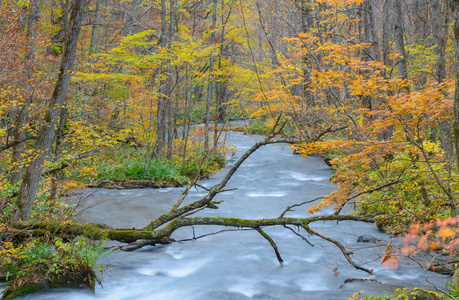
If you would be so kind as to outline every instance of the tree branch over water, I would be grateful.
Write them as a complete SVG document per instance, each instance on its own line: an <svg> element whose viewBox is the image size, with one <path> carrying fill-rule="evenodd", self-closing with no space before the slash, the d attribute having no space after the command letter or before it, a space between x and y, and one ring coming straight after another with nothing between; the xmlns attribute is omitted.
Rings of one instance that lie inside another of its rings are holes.
<svg viewBox="0 0 459 300"><path fill-rule="evenodd" d="M147 245L166 244L177 242L170 237L178 229L184 227L191 227L197 225L213 225L243 229L254 229L271 244L280 263L283 262L275 241L261 228L265 227L280 226L293 230L286 225L292 225L305 230L308 234L317 236L336 245L350 264L357 269L373 274L372 270L367 269L355 263L350 256L352 253L346 250L340 242L310 227L311 223L322 221L346 221L373 222L373 219L360 216L342 215L334 214L322 216L312 216L305 218L288 218L284 215L294 208L308 203L316 199L287 207L278 218L262 219L249 219L218 217L193 217L192 215L206 208L216 209L221 202L213 201L215 196L228 190L225 186L237 170L247 158L262 146L279 143L294 144L301 143L297 140L285 139L275 139L273 134L254 145L238 159L219 184L205 190L209 193L202 198L186 206L180 207L192 186L197 185L196 181L189 184L178 200L168 213L162 215L142 229L115 229L102 224L87 224L56 222L33 222L14 224L17 235L42 235L51 234L67 238L73 238L77 236L85 236L91 239L99 240L108 239L130 244L119 248L120 250L131 251ZM298 233L297 235L311 245L307 239ZM220 230L223 232L228 230Z"/></svg>

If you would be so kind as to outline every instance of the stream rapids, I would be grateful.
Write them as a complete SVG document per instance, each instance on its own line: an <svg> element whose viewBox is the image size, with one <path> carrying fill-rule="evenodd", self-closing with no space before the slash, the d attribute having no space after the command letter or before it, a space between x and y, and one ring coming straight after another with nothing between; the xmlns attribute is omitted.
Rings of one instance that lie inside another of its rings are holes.
<svg viewBox="0 0 459 300"><path fill-rule="evenodd" d="M401 287L416 287L433 288L425 281L425 276L441 287L445 287L449 278L430 272L425 273L413 261L401 260L398 269L388 269L380 264L380 258L388 243L398 241L377 230L376 225L358 222L345 221L341 222L315 222L313 228L338 240L347 248L352 251L355 262L375 271L373 276L351 267L336 246L317 237L307 235L304 231L300 231L314 246L308 244L289 230L281 227L263 229L275 240L285 264L281 267L270 244L255 231L242 230L225 232L190 241L163 246L148 246L133 252L116 252L99 261L106 267L100 277L103 286L98 286L95 293L71 290L54 290L18 298L22 300L82 300L105 299L115 300L144 299L160 300L165 299L205 300L216 299L309 299L334 300L347 299L357 291L364 290L366 294L383 295ZM324 196L335 188L329 181L331 171L321 159L294 155L287 145L276 144L262 147L244 162L227 185L228 189L237 189L218 195L215 200L224 200L217 210L210 209L199 212L197 216L211 216L249 218L276 218L290 205ZM77 220L81 222L92 222L103 223L116 228L141 228L171 208L185 188L124 190L90 189L79 192L73 199L80 201ZM230 132L228 142L236 146L237 150L229 165L262 137ZM188 239L228 228L209 226L194 226L194 228L180 228L172 237L177 240ZM209 179L200 181L201 185L210 187L218 183L226 173L227 167ZM206 194L203 189L192 189L183 205L198 199ZM382 241L372 244L355 242L363 234L371 235ZM289 217L305 217L307 210L307 205L285 215ZM350 279L371 279L378 282L363 281L344 284L345 280ZM329 214L332 208L320 213Z"/></svg>

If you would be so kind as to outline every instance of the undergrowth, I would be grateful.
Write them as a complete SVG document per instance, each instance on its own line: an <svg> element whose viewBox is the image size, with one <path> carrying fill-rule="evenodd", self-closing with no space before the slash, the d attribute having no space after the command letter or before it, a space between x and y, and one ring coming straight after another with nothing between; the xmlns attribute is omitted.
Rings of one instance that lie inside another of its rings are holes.
<svg viewBox="0 0 459 300"><path fill-rule="evenodd" d="M68 177L83 183L91 185L96 185L102 182L107 182L148 181L157 183L160 185L179 185L185 183L187 180L195 178L198 174L202 177L206 177L216 172L225 166L226 151L212 152L206 155L203 151L200 151L190 148L184 161L180 157L174 155L172 160L164 159L160 162L154 159L147 165L144 157L145 149L137 147L132 147L125 145L118 145L103 150L101 154L81 162L74 167L67 174ZM202 163L204 155L206 157Z"/></svg>
<svg viewBox="0 0 459 300"><path fill-rule="evenodd" d="M7 270L7 276L10 277L10 286L2 293L5 298L20 296L24 292L30 293L30 289L52 287L88 288L93 290L96 282L100 282L98 278L98 273L102 272L103 265L96 265L97 261L112 252L104 250L104 242L93 243L80 239L69 242L65 242L59 238L55 238L51 240L48 238L40 239L34 238L19 245L15 245L10 242L5 243L0 252L0 270ZM24 287L28 290L23 291Z"/></svg>

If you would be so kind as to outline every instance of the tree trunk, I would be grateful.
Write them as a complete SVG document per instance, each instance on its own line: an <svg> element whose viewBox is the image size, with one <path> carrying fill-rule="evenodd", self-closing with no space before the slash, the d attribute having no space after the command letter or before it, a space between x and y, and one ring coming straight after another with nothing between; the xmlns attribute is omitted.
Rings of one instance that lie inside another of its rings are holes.
<svg viewBox="0 0 459 300"><path fill-rule="evenodd" d="M205 128L204 147L205 151L209 151L209 142L210 110L211 104L213 97L215 84L214 71L214 61L215 59L213 51L210 58L209 68L208 91L207 98L206 113ZM211 45L214 46L215 44L215 33L217 17L217 0L213 0L212 18L211 39Z"/></svg>
<svg viewBox="0 0 459 300"><path fill-rule="evenodd" d="M40 0L35 0L30 3L29 9L29 13L27 21L27 27L26 38L30 41L29 48L26 50L25 59L29 62L30 66L27 72L25 82L28 82L33 76L33 69L31 66L35 59L35 39L37 32L38 23L40 16ZM20 141L24 141L26 137L28 120L29 120L29 114L31 97L19 107L19 112L16 117L14 125L14 140ZM16 184L21 180L23 175L22 168L23 157L25 146L25 142L22 142L13 147L11 163L12 167L11 171L10 180L11 184ZM27 92L32 94L32 86L27 86Z"/></svg>
<svg viewBox="0 0 459 300"><path fill-rule="evenodd" d="M370 59L373 60L381 61L380 55L379 42L375 22L375 18L374 5L371 0L364 0L366 1L362 4L363 8L364 20L365 42L371 44L372 46L369 51L371 56Z"/></svg>
<svg viewBox="0 0 459 300"><path fill-rule="evenodd" d="M310 58L308 54L304 54L302 61L303 84L302 91L303 95L302 95L305 100L307 106L315 106L315 102L313 97L308 90L311 83L310 75L311 71L310 72L311 67ZM305 0L301 0L301 33L309 33L311 28L313 28L314 24L314 20L312 12L312 5L309 1ZM302 44L303 51L306 44ZM304 51L306 53L308 51Z"/></svg>
<svg viewBox="0 0 459 300"><path fill-rule="evenodd" d="M175 119L175 107L173 99L174 91L174 73L176 73L173 66L169 63L168 70L168 84L169 88L167 102L167 111L166 115L167 121L167 157L170 161L172 158L174 147L175 133L174 135ZM177 16L176 11L176 0L170 0L170 9L169 32L169 39L171 50L172 48L172 42L174 41L175 29L175 25Z"/></svg>
<svg viewBox="0 0 459 300"><path fill-rule="evenodd" d="M218 75L215 85L216 99L215 109L214 124L215 125L214 132L214 141L213 150L216 151L218 146L218 142L220 135L218 127L218 124L225 122L225 107L224 102L226 101L227 91L227 82L226 78L222 75ZM225 47L224 43L226 32L226 27L228 23L231 13L231 9L226 17L223 14L225 3L226 2L222 0L221 5L221 9L222 13L221 17L222 27L220 35L220 46L218 60L218 70L222 70L222 60L224 55Z"/></svg>
<svg viewBox="0 0 459 300"><path fill-rule="evenodd" d="M399 53L400 57L397 61L398 66L399 74L403 79L408 79L407 63L406 56L405 48L404 33L404 20L402 12L402 0L394 0L395 19L394 26L394 32L396 47Z"/></svg>
<svg viewBox="0 0 459 300"><path fill-rule="evenodd" d="M363 53L361 54L363 55L362 60L367 61L378 60L379 56L379 46L378 39L375 28L373 10L371 0L366 0L361 4L362 9L361 9L363 16L363 23L364 37L362 41L373 46ZM369 96L363 96L362 99L362 107L366 108L371 110L373 106L373 98ZM369 73L370 71L365 72Z"/></svg>
<svg viewBox="0 0 459 300"><path fill-rule="evenodd" d="M168 81L163 79L162 79L160 83L158 104L157 111L156 138L155 152L157 161L161 161L166 138L166 106L168 90ZM161 19L161 33L159 47L165 47L168 41L167 24L167 13L166 2L165 0L161 0L161 9L160 13ZM147 163L146 169L148 173L149 165Z"/></svg>
<svg viewBox="0 0 459 300"><path fill-rule="evenodd" d="M103 0L96 0L96 4L95 15L92 23L93 23L91 38L89 49L89 56L90 56L94 53L97 42L97 41L99 34L100 13L101 7L101 1Z"/></svg>
<svg viewBox="0 0 459 300"><path fill-rule="evenodd" d="M432 26L433 44L436 45L435 51L438 56L436 67L436 72L435 72L438 83L443 83L446 77L446 69L445 52L448 33L449 21L449 15L442 6L443 2L440 0L433 0L431 3L431 20ZM452 158L453 154L453 147L451 138L452 134L451 124L450 120L445 120L440 123L440 139L442 148L448 158Z"/></svg>
<svg viewBox="0 0 459 300"><path fill-rule="evenodd" d="M452 0L451 5L453 16L454 25L453 26L454 35L455 51L455 75L456 83L454 103L454 118L453 127L454 137L453 141L455 150L456 164L459 170L459 0Z"/></svg>
<svg viewBox="0 0 459 300"><path fill-rule="evenodd" d="M67 119L67 107L64 107L61 112L60 119L56 134L55 135L55 146L53 150L53 160L54 162L58 162L62 155L62 143L64 127L65 124ZM52 175L51 182L51 190L49 198L49 200L53 200L56 199L57 193L58 184L57 180L60 173L57 171Z"/></svg>
<svg viewBox="0 0 459 300"><path fill-rule="evenodd" d="M25 172L21 186L19 191L16 206L12 218L13 222L29 220L43 169L43 165L53 142L56 129L65 99L70 83L71 73L73 69L76 54L76 50L83 17L86 0L75 0L74 6L72 12L69 29L65 43L63 56L58 77L53 94L50 100L49 107L44 119L44 122L40 130L35 148L35 152L36 158L31 161Z"/></svg>
<svg viewBox="0 0 459 300"><path fill-rule="evenodd" d="M390 4L390 0L385 0L383 6L383 13L382 20L383 18L382 39L382 48L383 62L386 66L390 66L392 63L390 56L390 37L389 39L390 33L389 18Z"/></svg>

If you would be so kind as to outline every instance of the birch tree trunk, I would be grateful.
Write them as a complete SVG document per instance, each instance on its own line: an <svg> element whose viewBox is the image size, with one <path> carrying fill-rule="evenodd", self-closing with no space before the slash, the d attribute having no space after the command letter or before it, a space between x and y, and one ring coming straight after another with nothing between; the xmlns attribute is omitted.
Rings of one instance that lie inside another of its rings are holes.
<svg viewBox="0 0 459 300"><path fill-rule="evenodd" d="M76 50L82 22L86 0L75 0L74 6L72 11L68 33L65 42L63 56L58 77L55 88L49 103L49 107L44 119L44 122L40 130L35 147L35 159L31 161L25 172L21 186L19 191L16 206L12 218L12 222L24 221L29 220L43 170L43 165L52 145L57 126L61 112L70 83L71 73L73 69L76 54Z"/></svg>

